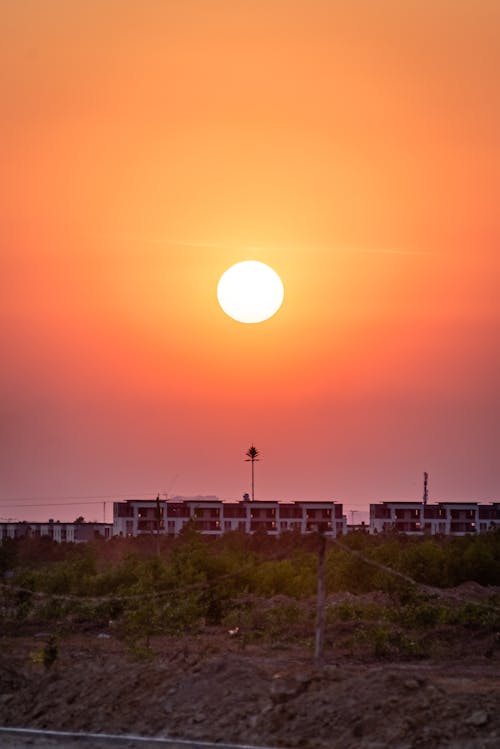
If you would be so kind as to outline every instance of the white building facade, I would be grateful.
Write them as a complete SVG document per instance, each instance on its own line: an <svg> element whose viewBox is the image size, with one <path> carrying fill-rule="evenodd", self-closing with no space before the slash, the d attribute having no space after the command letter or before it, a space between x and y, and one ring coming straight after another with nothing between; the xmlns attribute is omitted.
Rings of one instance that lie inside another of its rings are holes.
<svg viewBox="0 0 500 749"><path fill-rule="evenodd" d="M205 535L218 536L231 531L239 531L247 533L263 532L276 536L287 531L297 531L304 534L316 531L320 528L327 536L333 537L346 533L346 522L342 504L334 501L297 501L289 502L244 500L236 502L224 502L214 497L200 498L175 498L171 500L153 500L131 499L114 503L114 516L113 535L124 536L134 536L151 533L158 533L176 536L188 522L197 530Z"/></svg>
<svg viewBox="0 0 500 749"><path fill-rule="evenodd" d="M77 543L86 542L95 538L111 538L113 531L113 525L109 523L86 522L76 523L67 523L53 520L46 522L6 521L0 523L0 541L6 539L47 537L59 543Z"/></svg>
<svg viewBox="0 0 500 749"><path fill-rule="evenodd" d="M59 543L82 543L96 538L133 537L149 534L177 536L187 523L206 536L220 536L233 530L250 534L260 532L275 536L291 531L307 534L321 530L328 537L333 538L353 530L381 533L391 531L413 535L425 534L454 536L483 533L500 528L500 502L483 503L477 502L441 502L429 503L410 501L384 501L370 504L370 525L348 526L342 503L335 501L251 501L247 499L233 502L222 501L216 497L199 497L186 498L178 497L171 499L130 499L113 502L113 523L83 522L79 523L8 521L0 522L0 541L8 539L47 537Z"/></svg>
<svg viewBox="0 0 500 749"><path fill-rule="evenodd" d="M370 533L378 532L395 531L413 535L422 533L449 535L460 535L480 533L500 528L500 503L496 502L489 503L469 502L441 502L431 503L404 501L386 501L370 505Z"/></svg>

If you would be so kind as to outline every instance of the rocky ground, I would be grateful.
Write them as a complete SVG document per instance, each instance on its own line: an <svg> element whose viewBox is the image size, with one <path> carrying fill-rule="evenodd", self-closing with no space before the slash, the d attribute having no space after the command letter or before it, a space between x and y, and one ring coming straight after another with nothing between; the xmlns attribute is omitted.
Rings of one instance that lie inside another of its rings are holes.
<svg viewBox="0 0 500 749"><path fill-rule="evenodd" d="M500 746L500 649L486 649L472 638L455 646L451 633L449 654L420 660L378 659L368 654L357 656L328 647L323 668L314 668L309 645L289 643L249 644L221 629L206 630L196 636L155 638L151 643L152 654L130 651L118 637L108 632L66 635L57 642L57 656L51 665L40 663L41 646L48 638L41 632L1 638L0 673L0 725L189 738L219 742L290 747L347 749L422 748L478 749ZM1 746L18 749L34 743L0 737Z"/></svg>

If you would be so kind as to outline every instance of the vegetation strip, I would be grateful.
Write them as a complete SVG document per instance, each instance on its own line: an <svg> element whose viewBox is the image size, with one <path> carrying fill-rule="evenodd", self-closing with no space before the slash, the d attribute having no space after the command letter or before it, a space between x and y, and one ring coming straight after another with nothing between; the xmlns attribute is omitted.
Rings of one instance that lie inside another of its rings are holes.
<svg viewBox="0 0 500 749"><path fill-rule="evenodd" d="M376 561L368 557L361 552L351 548L335 539L331 541L341 549L361 559L365 562L391 575L398 577L407 582L429 593L439 595L441 592L437 587L421 584L408 575L402 573Z"/></svg>
<svg viewBox="0 0 500 749"><path fill-rule="evenodd" d="M318 535L304 536L292 533L276 538L261 534L228 534L219 539L208 539L189 529L177 538L163 540L158 550L150 537L62 545L40 539L17 539L0 545L0 574L6 576L0 586L0 612L3 635L33 634L38 642L28 657L35 667L51 668L59 659L65 637L76 632L91 632L97 637L123 643L133 658L154 659L153 637L166 636L177 638L218 629L242 649L257 642L281 642L291 637L310 648L315 625L313 605L318 575ZM500 581L500 531L461 539L411 538L394 534L349 534L340 541L326 542L324 562L324 650L343 648L354 655L371 652L378 657L427 657L449 649L449 637L473 634L483 640L484 653L497 653L500 641ZM451 589L467 583L481 587L470 601Z"/></svg>
<svg viewBox="0 0 500 749"><path fill-rule="evenodd" d="M36 597L79 602L83 600L90 603L101 603L117 601L136 600L141 600L150 598L159 599L174 595L177 591L174 589L163 591L155 591L136 594L117 594L98 596L74 595L69 594L49 593L7 583L0 583L0 589L29 594ZM255 568L255 564L251 564L246 567L241 567L235 572L223 574L217 577L217 582L224 581L228 581L236 578L247 572L251 572ZM213 583L205 581L201 582L183 585L183 592L209 589Z"/></svg>
<svg viewBox="0 0 500 749"><path fill-rule="evenodd" d="M52 593L48 593L40 591L35 591L29 588L17 586L13 584L0 583L0 588L5 588L15 592L28 593L37 597L74 601L81 601L83 597L87 602L103 602L117 600L136 600L167 597L171 595L174 591L155 592L124 595L118 594L107 596L88 596ZM340 542L336 539L329 540L344 551L389 574L398 577L414 586L432 594L438 595L442 592L438 588L420 583L409 576L376 561ZM218 581L229 580L255 568L254 563L245 568L239 568L237 572L218 576ZM183 591L210 588L210 583L200 582L183 586Z"/></svg>

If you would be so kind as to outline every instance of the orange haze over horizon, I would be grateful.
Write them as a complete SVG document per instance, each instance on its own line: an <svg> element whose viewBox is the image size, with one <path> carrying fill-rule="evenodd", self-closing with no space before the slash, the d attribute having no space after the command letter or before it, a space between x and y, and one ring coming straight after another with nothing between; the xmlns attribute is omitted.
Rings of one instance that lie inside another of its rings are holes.
<svg viewBox="0 0 500 749"><path fill-rule="evenodd" d="M102 516L101 511L64 503L70 497L140 496L161 491L238 498L250 487L244 452L253 441L263 454L256 473L256 498L336 498L348 509L366 510L371 500L421 498L423 470L429 471L432 498L498 500L499 392L499 139L500 5L494 0L380 1L288 0L158 3L151 0L49 0L43 4L29 0L0 8L0 106L2 110L2 167L0 183L0 469L0 516L33 519ZM226 317L217 304L216 285L226 267L245 259L259 259L277 270L285 286L284 306L271 320L245 326ZM49 496L63 506L26 508Z"/></svg>

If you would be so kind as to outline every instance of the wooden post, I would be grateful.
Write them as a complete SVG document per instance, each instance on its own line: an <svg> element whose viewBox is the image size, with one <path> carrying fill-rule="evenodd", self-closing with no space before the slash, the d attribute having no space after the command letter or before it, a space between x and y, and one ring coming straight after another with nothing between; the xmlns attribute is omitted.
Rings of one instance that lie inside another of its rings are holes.
<svg viewBox="0 0 500 749"><path fill-rule="evenodd" d="M160 556L160 533L161 515L160 496L158 493L156 500L156 552L157 556Z"/></svg>
<svg viewBox="0 0 500 749"><path fill-rule="evenodd" d="M321 667L323 662L324 639L325 623L325 600L326 596L325 579L325 558L326 540L321 526L318 531L319 539L317 585L317 603L316 622L314 662L316 667Z"/></svg>

